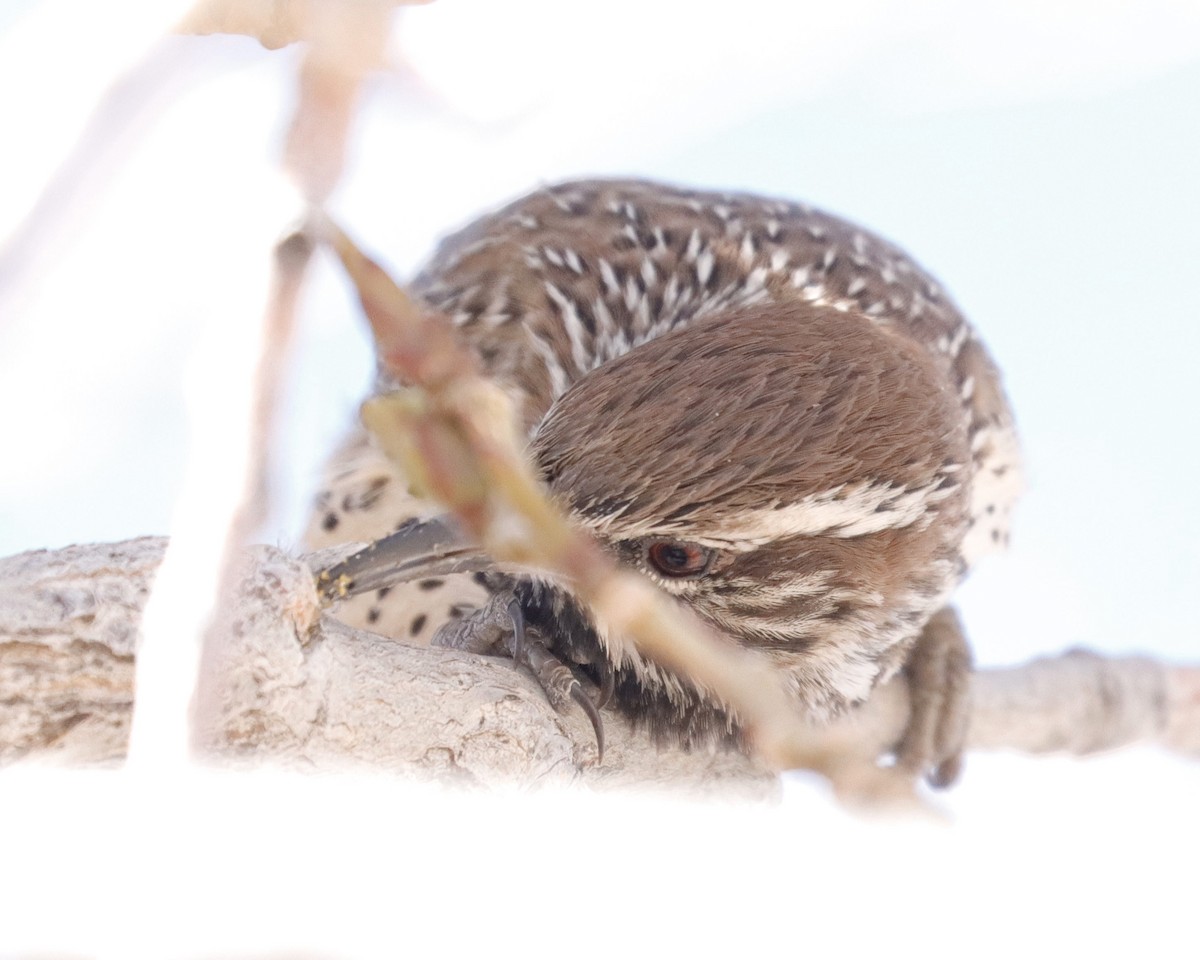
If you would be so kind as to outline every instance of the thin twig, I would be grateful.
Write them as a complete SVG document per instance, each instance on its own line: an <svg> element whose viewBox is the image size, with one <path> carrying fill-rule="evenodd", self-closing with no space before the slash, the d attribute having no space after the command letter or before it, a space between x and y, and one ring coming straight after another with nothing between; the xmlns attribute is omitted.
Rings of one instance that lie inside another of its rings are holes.
<svg viewBox="0 0 1200 960"><path fill-rule="evenodd" d="M358 93L366 73L380 64L387 37L389 3L370 2L348 7L321 2L307 5L305 26L310 37L298 78L299 95L286 140L282 165L308 204L326 200L340 179ZM269 453L294 330L297 301L313 248L308 237L295 232L276 247L272 271L272 287L264 321L262 347L253 379L245 481L241 502L229 520L222 570L222 596L233 588L235 551L246 543L268 514ZM197 685L196 730L201 731L211 724L211 712L222 694L214 686L228 637L215 628L206 634Z"/></svg>
<svg viewBox="0 0 1200 960"><path fill-rule="evenodd" d="M269 513L269 460L281 391L294 332L297 301L311 253L311 243L295 233L275 246L262 323L245 327L247 338L258 332L258 342L242 341L241 349L256 351L242 408L217 414L218 405L200 404L196 414L204 423L195 436L220 437L227 449L193 457L193 471L220 472L236 492L234 501L210 506L202 526L184 503L183 517L155 592L165 599L151 605L146 655L139 659L139 689L146 691L135 709L131 758L138 762L148 750L159 767L167 756L178 757L178 746L186 730L186 706L195 692L197 727L208 723L206 712L219 694L212 689L213 667L224 655L225 636L212 629L205 630L199 658L188 657L177 641L181 625L199 628L209 620L212 603L231 589L232 559ZM302 4L309 43L300 72L298 102L290 124L282 164L307 203L325 201L340 178L357 94L365 74L379 64L386 41L390 3L365 3L348 6L319 2ZM192 610L183 622L165 611ZM276 8L276 13L298 9L292 4ZM234 18L224 29L245 27ZM215 421L221 416L229 417L222 428ZM220 26L222 21L209 19L207 27Z"/></svg>

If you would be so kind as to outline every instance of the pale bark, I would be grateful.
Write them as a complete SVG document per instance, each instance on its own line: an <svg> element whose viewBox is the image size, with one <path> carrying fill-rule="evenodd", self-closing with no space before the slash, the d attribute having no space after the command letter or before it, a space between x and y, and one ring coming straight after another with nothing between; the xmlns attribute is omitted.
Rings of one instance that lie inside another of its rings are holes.
<svg viewBox="0 0 1200 960"><path fill-rule="evenodd" d="M346 627L320 610L308 565L271 548L248 550L235 594L225 599L210 637L217 638L194 703L199 744L210 759L277 762L312 769L384 768L408 775L481 785L509 783L666 786L769 796L776 778L736 752L657 750L612 711L604 713L609 742L603 764L597 765L590 727L580 714L556 714L532 680L508 662L446 650L412 647ZM0 761L36 758L91 764L113 764L125 754L133 695L133 666L144 603L166 543L161 538L31 552L0 561ZM1185 753L1200 753L1200 670L1136 658L1106 658L1080 650L1010 668L979 670L974 679L969 748L1081 753L1152 741ZM879 755L896 742L908 717L904 683L891 683L827 734L849 758Z"/></svg>

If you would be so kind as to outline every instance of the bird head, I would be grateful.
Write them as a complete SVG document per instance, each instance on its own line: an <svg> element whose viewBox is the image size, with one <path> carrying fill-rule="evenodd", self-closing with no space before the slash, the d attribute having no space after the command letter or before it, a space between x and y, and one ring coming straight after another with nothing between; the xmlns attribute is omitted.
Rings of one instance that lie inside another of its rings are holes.
<svg viewBox="0 0 1200 960"><path fill-rule="evenodd" d="M703 317L642 343L590 370L552 401L531 434L531 456L552 498L622 564L640 572L726 637L759 650L786 671L800 699L817 716L862 699L902 663L910 642L947 596L963 570L959 550L966 526L971 460L961 398L947 369L887 322L826 304L766 303ZM462 545L451 524L415 522L323 575L327 584L352 582L351 593L427 576L479 568L479 554ZM662 674L597 623L591 623L608 658L639 676ZM559 606L579 610L566 583L521 571L520 576Z"/></svg>
<svg viewBox="0 0 1200 960"><path fill-rule="evenodd" d="M826 305L768 303L702 319L649 341L590 371L553 403L532 436L532 454L552 497L624 564L638 570L726 636L760 650L789 670L804 702L817 708L861 700L876 681L897 669L910 641L951 590L962 570L957 551L965 529L970 459L961 399L933 358L886 323Z"/></svg>

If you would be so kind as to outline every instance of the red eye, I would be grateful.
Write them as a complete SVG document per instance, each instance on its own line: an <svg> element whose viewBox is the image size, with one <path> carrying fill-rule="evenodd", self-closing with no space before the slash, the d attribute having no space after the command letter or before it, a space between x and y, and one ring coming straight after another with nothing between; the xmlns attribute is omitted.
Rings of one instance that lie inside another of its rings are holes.
<svg viewBox="0 0 1200 960"><path fill-rule="evenodd" d="M675 541L659 541L650 544L647 550L647 561L661 575L671 578L686 578L697 577L705 572L711 559L712 550L690 543Z"/></svg>

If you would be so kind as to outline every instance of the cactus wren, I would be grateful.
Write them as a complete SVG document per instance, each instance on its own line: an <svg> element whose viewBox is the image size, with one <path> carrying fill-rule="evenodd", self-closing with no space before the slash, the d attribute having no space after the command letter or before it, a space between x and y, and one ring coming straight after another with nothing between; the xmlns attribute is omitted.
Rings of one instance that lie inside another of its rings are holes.
<svg viewBox="0 0 1200 960"><path fill-rule="evenodd" d="M623 562L642 572L726 636L761 651L786 673L799 702L819 721L865 699L876 684L905 668L913 688L914 716L897 760L941 783L954 779L962 742L968 654L947 599L977 558L1006 541L1010 508L1019 488L1019 457L1012 419L995 367L971 327L933 279L896 247L851 224L803 205L742 194L708 193L637 181L582 181L545 188L473 223L445 240L409 289L420 302L449 316L488 372L516 400L534 459L552 495ZM421 642L431 639L484 651L500 632L532 631L548 654L612 693L618 706L656 735L689 743L737 738L737 721L681 678L606 640L567 589L534 577L439 572L410 582L383 585L343 603L338 616L367 629ZM379 538L431 512L407 494L403 479L360 429L335 454L306 539L311 547Z"/></svg>

